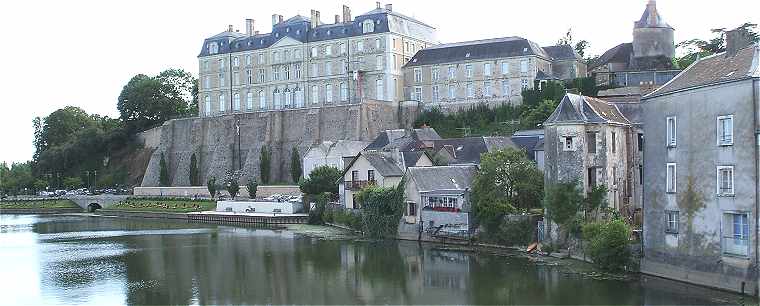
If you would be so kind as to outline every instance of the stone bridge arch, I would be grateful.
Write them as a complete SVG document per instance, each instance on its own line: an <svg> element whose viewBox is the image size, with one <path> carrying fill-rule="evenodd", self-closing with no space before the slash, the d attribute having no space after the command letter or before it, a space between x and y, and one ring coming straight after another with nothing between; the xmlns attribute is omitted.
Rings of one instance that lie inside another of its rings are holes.
<svg viewBox="0 0 760 306"><path fill-rule="evenodd" d="M80 207L90 212L97 209L107 208L112 206L117 203L125 200L130 196L122 195L104 195L86 196L72 196L66 197L75 203Z"/></svg>

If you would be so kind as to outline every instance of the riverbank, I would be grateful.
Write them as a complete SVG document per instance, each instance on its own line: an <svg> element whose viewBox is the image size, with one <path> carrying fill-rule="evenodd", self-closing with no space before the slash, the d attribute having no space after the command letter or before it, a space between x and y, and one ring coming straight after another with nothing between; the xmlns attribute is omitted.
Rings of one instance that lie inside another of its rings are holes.
<svg viewBox="0 0 760 306"><path fill-rule="evenodd" d="M52 214L75 213L82 212L83 209L70 200L60 199L36 199L32 200L22 200L0 201L0 214Z"/></svg>

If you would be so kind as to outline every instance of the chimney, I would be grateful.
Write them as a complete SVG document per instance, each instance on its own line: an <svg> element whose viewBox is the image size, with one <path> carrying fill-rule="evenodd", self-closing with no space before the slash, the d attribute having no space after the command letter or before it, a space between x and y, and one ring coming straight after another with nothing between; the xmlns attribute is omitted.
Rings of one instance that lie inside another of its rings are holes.
<svg viewBox="0 0 760 306"><path fill-rule="evenodd" d="M234 32L233 25L228 25L228 30L226 31L230 32Z"/></svg>
<svg viewBox="0 0 760 306"><path fill-rule="evenodd" d="M312 28L316 28L319 24L318 17L319 19L319 12L315 10L312 9L311 12L310 20L311 26Z"/></svg>
<svg viewBox="0 0 760 306"><path fill-rule="evenodd" d="M376 2L376 8L379 9L381 8L381 4L378 0L378 2Z"/></svg>
<svg viewBox="0 0 760 306"><path fill-rule="evenodd" d="M278 15L278 24L283 22L283 15Z"/></svg>
<svg viewBox="0 0 760 306"><path fill-rule="evenodd" d="M651 0L647 3L647 7L649 14L649 20L650 26L656 26L658 22L657 17L658 13L657 15L656 1L655 0Z"/></svg>
<svg viewBox="0 0 760 306"><path fill-rule="evenodd" d="M386 4L385 7L386 10L390 12L392 11L392 4Z"/></svg>
<svg viewBox="0 0 760 306"><path fill-rule="evenodd" d="M726 57L731 57L736 55L738 51L752 44L752 39L748 33L740 28L739 28L725 32L726 38Z"/></svg>
<svg viewBox="0 0 760 306"><path fill-rule="evenodd" d="M343 21L344 23L348 23L351 22L351 13L350 8L346 5L344 5L342 6L343 10Z"/></svg>
<svg viewBox="0 0 760 306"><path fill-rule="evenodd" d="M246 35L251 36L254 34L254 20L252 19L246 19Z"/></svg>
<svg viewBox="0 0 760 306"><path fill-rule="evenodd" d="M335 22L333 23L338 24L340 23L340 15L337 14L333 17L335 17Z"/></svg>
<svg viewBox="0 0 760 306"><path fill-rule="evenodd" d="M257 30L253 32L253 35L258 35L260 32Z"/></svg>
<svg viewBox="0 0 760 306"><path fill-rule="evenodd" d="M273 14L272 17L272 25L273 27L278 24L278 16L277 14Z"/></svg>
<svg viewBox="0 0 760 306"><path fill-rule="evenodd" d="M315 15L316 21L315 21L316 26L319 26L321 23L320 17L320 13L319 11L315 11Z"/></svg>

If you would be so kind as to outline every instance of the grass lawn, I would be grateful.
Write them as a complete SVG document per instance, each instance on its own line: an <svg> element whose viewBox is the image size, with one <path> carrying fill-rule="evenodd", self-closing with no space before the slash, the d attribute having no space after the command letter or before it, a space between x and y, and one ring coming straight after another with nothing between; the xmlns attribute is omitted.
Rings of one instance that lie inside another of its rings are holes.
<svg viewBox="0 0 760 306"><path fill-rule="evenodd" d="M76 208L81 208L73 202L69 200L52 199L50 200L18 200L4 201L0 202L0 209L53 209Z"/></svg>
<svg viewBox="0 0 760 306"><path fill-rule="evenodd" d="M173 212L180 213L215 210L217 202L208 200L175 199L149 199L131 198L107 208L106 210L135 211Z"/></svg>

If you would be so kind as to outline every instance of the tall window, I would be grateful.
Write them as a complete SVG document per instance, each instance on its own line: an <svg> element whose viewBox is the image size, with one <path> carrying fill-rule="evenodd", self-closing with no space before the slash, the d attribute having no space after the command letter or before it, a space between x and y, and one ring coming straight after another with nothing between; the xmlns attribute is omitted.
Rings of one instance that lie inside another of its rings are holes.
<svg viewBox="0 0 760 306"><path fill-rule="evenodd" d="M233 110L235 111L239 111L240 109L240 95L239 93L235 93L233 96Z"/></svg>
<svg viewBox="0 0 760 306"><path fill-rule="evenodd" d="M719 116L717 119L717 132L718 130L717 139L718 145L723 146L729 146L733 144L733 115L728 115L726 116Z"/></svg>
<svg viewBox="0 0 760 306"><path fill-rule="evenodd" d="M233 57L233 67L239 67L239 57L235 56L237 57Z"/></svg>
<svg viewBox="0 0 760 306"><path fill-rule="evenodd" d="M675 147L676 145L677 129L677 124L676 117L672 116L673 117L667 117L666 121L667 129L667 143L666 143L668 147Z"/></svg>
<svg viewBox="0 0 760 306"><path fill-rule="evenodd" d="M414 68L413 72L414 74L414 82L418 83L422 82L422 75L421 68Z"/></svg>
<svg viewBox="0 0 760 306"><path fill-rule="evenodd" d="M295 63L297 64L294 64L294 79L299 80L301 77L301 66L299 63Z"/></svg>
<svg viewBox="0 0 760 306"><path fill-rule="evenodd" d="M440 97L439 94L439 87L438 85L434 85L432 88L432 102L439 102Z"/></svg>
<svg viewBox="0 0 760 306"><path fill-rule="evenodd" d="M734 166L717 166L717 195L734 195Z"/></svg>
<svg viewBox="0 0 760 306"><path fill-rule="evenodd" d="M240 85L239 74L236 70L234 73L233 71L233 84L236 85Z"/></svg>
<svg viewBox="0 0 760 306"><path fill-rule="evenodd" d="M276 81L280 80L280 71L279 67L275 66L272 67L272 72L273 80Z"/></svg>
<svg viewBox="0 0 760 306"><path fill-rule="evenodd" d="M224 59L219 59L218 62L219 70L224 71L225 69L225 63Z"/></svg>
<svg viewBox="0 0 760 306"><path fill-rule="evenodd" d="M273 51L272 54L272 62L274 63L279 62L279 53L277 51Z"/></svg>
<svg viewBox="0 0 760 306"><path fill-rule="evenodd" d="M290 69L289 65L286 65L282 66L284 78L284 80L289 80L290 78Z"/></svg>
<svg viewBox="0 0 760 306"><path fill-rule="evenodd" d="M278 89L274 89L273 94L273 103L274 109L280 109L281 107L281 98L280 93Z"/></svg>
<svg viewBox="0 0 760 306"><path fill-rule="evenodd" d="M326 45L324 48L324 52L326 56L331 56L332 54L332 46L330 45Z"/></svg>
<svg viewBox="0 0 760 306"><path fill-rule="evenodd" d="M675 193L676 191L676 185L677 181L676 180L677 176L676 169L676 164L674 163L668 163L666 166L666 192L669 193Z"/></svg>
<svg viewBox="0 0 760 306"><path fill-rule="evenodd" d="M294 49L293 54L294 58L296 59L300 59L301 57L301 53L302 53L301 49Z"/></svg>
<svg viewBox="0 0 760 306"><path fill-rule="evenodd" d="M723 214L722 239L722 250L724 254L739 256L749 256L749 221L748 214L743 212L727 212Z"/></svg>
<svg viewBox="0 0 760 306"><path fill-rule="evenodd" d="M259 83L264 83L266 79L265 76L265 69L259 69L258 72L258 79Z"/></svg>
<svg viewBox="0 0 760 306"><path fill-rule="evenodd" d="M266 97L266 93L262 90L261 92L260 90L258 94L259 98L259 109L263 110L267 108Z"/></svg>
<svg viewBox="0 0 760 306"><path fill-rule="evenodd" d="M469 98L473 98L474 96L474 88L472 83L467 83L466 86L466 97Z"/></svg>
<svg viewBox="0 0 760 306"><path fill-rule="evenodd" d="M226 108L226 100L224 94L220 94L219 97L219 111L221 112L225 112Z"/></svg>
<svg viewBox="0 0 760 306"><path fill-rule="evenodd" d="M346 48L346 44L345 43L341 43L339 46L340 52L341 55L345 55L347 50Z"/></svg>
<svg viewBox="0 0 760 306"><path fill-rule="evenodd" d="M316 85L312 85L311 90L311 99L313 104L318 104L319 97L318 90L318 86Z"/></svg>
<svg viewBox="0 0 760 306"><path fill-rule="evenodd" d="M521 82L521 87L523 90L528 89L530 88L530 84L528 79L522 79Z"/></svg>
<svg viewBox="0 0 760 306"><path fill-rule="evenodd" d="M509 73L509 63L505 61L501 62L501 72L504 76L505 75Z"/></svg>
<svg viewBox="0 0 760 306"><path fill-rule="evenodd" d="M227 84L226 83L225 77L226 73L220 73L219 76L219 86L217 87L223 87Z"/></svg>
<svg viewBox="0 0 760 306"><path fill-rule="evenodd" d="M448 79L450 80L454 80L456 76L456 67L454 66L449 66L448 69Z"/></svg>
<svg viewBox="0 0 760 306"><path fill-rule="evenodd" d="M491 63L484 63L484 72L483 72L485 76L491 76L492 72L491 65Z"/></svg>
<svg viewBox="0 0 760 306"><path fill-rule="evenodd" d="M369 182L374 182L375 180L375 174L373 169L369 169L367 172L368 175L367 176Z"/></svg>
<svg viewBox="0 0 760 306"><path fill-rule="evenodd" d="M362 24L363 33L369 33L374 32L374 23L372 19L366 19Z"/></svg>
<svg viewBox="0 0 760 306"><path fill-rule="evenodd" d="M393 69L397 69L398 68L398 64L397 57L394 53L392 56L393 65Z"/></svg>
<svg viewBox="0 0 760 306"><path fill-rule="evenodd" d="M433 67L431 71L431 80L434 81L434 82L439 80L439 67Z"/></svg>
<svg viewBox="0 0 760 306"><path fill-rule="evenodd" d="M317 57L318 53L318 51L317 47L312 47L311 50L311 57Z"/></svg>
<svg viewBox="0 0 760 306"><path fill-rule="evenodd" d="M205 109L205 115L208 116L210 115L211 111L211 97L209 96L205 96L205 101L204 105Z"/></svg>
<svg viewBox="0 0 760 306"><path fill-rule="evenodd" d="M375 41L375 50L380 50L381 48L381 42L379 38L376 38Z"/></svg>
<svg viewBox="0 0 760 306"><path fill-rule="evenodd" d="M376 99L379 100L384 100L384 83L382 79L377 79L376 82Z"/></svg>
<svg viewBox="0 0 760 306"><path fill-rule="evenodd" d="M348 88L347 83L343 82L341 82L340 85L340 100L346 102L344 101L348 101Z"/></svg>
<svg viewBox="0 0 760 306"><path fill-rule="evenodd" d="M679 231L679 226L680 220L678 211L672 211L666 210L666 227L665 231L666 233L677 234Z"/></svg>
<svg viewBox="0 0 760 306"><path fill-rule="evenodd" d="M285 50L284 52L283 50L283 61L288 61L290 57L290 52L289 50Z"/></svg>
<svg viewBox="0 0 760 306"><path fill-rule="evenodd" d="M359 52L363 52L364 50L364 41L362 40L360 40L356 42L356 50Z"/></svg>
<svg viewBox="0 0 760 306"><path fill-rule="evenodd" d="M456 89L454 85L449 85L448 87L449 99L455 99L456 97Z"/></svg>
<svg viewBox="0 0 760 306"><path fill-rule="evenodd" d="M611 132L611 149L612 153L616 153L617 141L616 134L615 132Z"/></svg>
<svg viewBox="0 0 760 306"><path fill-rule="evenodd" d="M470 64L468 64L464 67L466 67L466 77L468 78L472 78L473 76L473 66Z"/></svg>
<svg viewBox="0 0 760 306"><path fill-rule="evenodd" d="M326 61L324 67L325 75L332 75L332 67L331 62L328 61L327 63Z"/></svg>
<svg viewBox="0 0 760 306"><path fill-rule="evenodd" d="M312 76L319 76L319 71L318 63L312 63L311 66L311 72Z"/></svg>
<svg viewBox="0 0 760 306"><path fill-rule="evenodd" d="M528 71L528 61L526 60L522 60L520 63L520 69L521 73L527 73Z"/></svg>
<svg viewBox="0 0 760 306"><path fill-rule="evenodd" d="M204 84L203 88L206 89L212 88L211 87L211 80L210 76L205 76L204 79Z"/></svg>
<svg viewBox="0 0 760 306"><path fill-rule="evenodd" d="M331 84L326 84L325 87L325 102L328 103L332 103L333 101L333 89Z"/></svg>
<svg viewBox="0 0 760 306"><path fill-rule="evenodd" d="M414 97L413 99L417 101L422 101L422 88L420 87L415 87L414 90Z"/></svg>
<svg viewBox="0 0 760 306"><path fill-rule="evenodd" d="M251 55L246 55L245 58L245 62L247 66L250 66L252 63L252 59Z"/></svg>
<svg viewBox="0 0 760 306"><path fill-rule="evenodd" d="M295 94L295 101L296 107L303 107L304 105L304 94L302 89L298 87L296 87L294 92Z"/></svg>
<svg viewBox="0 0 760 306"><path fill-rule="evenodd" d="M251 69L247 69L246 72L246 76L247 84L253 84L253 80L252 71Z"/></svg>
<svg viewBox="0 0 760 306"><path fill-rule="evenodd" d="M292 104L293 97L292 93L289 88L286 88L284 91L284 103L286 108L290 108Z"/></svg>
<svg viewBox="0 0 760 306"><path fill-rule="evenodd" d="M246 109L249 110L253 109L253 92L248 91L246 95Z"/></svg>
<svg viewBox="0 0 760 306"><path fill-rule="evenodd" d="M587 149L587 153L590 154L596 154L596 139L597 133L595 132L587 132L586 135Z"/></svg>
<svg viewBox="0 0 760 306"><path fill-rule="evenodd" d="M264 64L264 55L263 53L259 53L258 56L258 63L260 64Z"/></svg>
<svg viewBox="0 0 760 306"><path fill-rule="evenodd" d="M491 81L485 81L483 87L483 95L486 97L490 97L492 94L492 89Z"/></svg>
<svg viewBox="0 0 760 306"><path fill-rule="evenodd" d="M381 55L377 55L376 58L376 70L383 70L383 56Z"/></svg>
<svg viewBox="0 0 760 306"><path fill-rule="evenodd" d="M502 80L501 83L501 90L502 96L509 96L510 94L509 85L509 81L507 80Z"/></svg>
<svg viewBox="0 0 760 306"><path fill-rule="evenodd" d="M341 60L340 63L340 68L341 74L346 74L347 72L348 67L346 63L346 60Z"/></svg>

